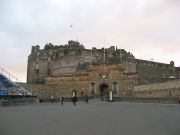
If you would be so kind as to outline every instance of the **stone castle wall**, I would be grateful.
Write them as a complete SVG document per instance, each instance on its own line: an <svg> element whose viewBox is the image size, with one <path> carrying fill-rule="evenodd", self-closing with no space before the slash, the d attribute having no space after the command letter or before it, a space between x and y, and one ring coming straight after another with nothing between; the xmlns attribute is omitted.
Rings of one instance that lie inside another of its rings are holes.
<svg viewBox="0 0 180 135"><path fill-rule="evenodd" d="M85 94L90 95L88 96L100 95L101 91L100 90L100 85L105 84L107 85L109 90L113 90L114 91L114 83L116 83L117 87L115 92L114 93L114 96L132 96L133 90L133 86L138 84L138 76L136 73L132 73L133 70L134 71L135 66L131 66L133 65L131 63L129 68L126 68L129 64L118 64L114 65L110 65L106 66L102 65L90 65L88 68L88 72L83 74L70 75L66 76L58 76L46 77L45 80L44 84L36 84L28 83L25 87L31 91L35 92L37 93L39 97L47 99L53 96L54 98L58 98L62 96L66 97L70 97L72 96L72 92L74 89L77 93L78 97L82 96L82 91L84 95ZM126 74L128 71L132 74ZM125 73L125 69L126 69L126 73ZM93 88L93 92L92 94L92 90Z"/></svg>
<svg viewBox="0 0 180 135"><path fill-rule="evenodd" d="M159 82L163 82L171 79L168 78L171 76L177 77L175 78L180 78L180 70L175 70L174 64L172 65L171 63L169 64L160 63L151 61L141 60L136 60L137 65L136 70L137 68L137 72L140 78L139 79L139 83L141 84L154 83Z"/></svg>
<svg viewBox="0 0 180 135"><path fill-rule="evenodd" d="M32 47L32 49L31 53L28 58L28 63L27 82L30 83L34 83L43 82L45 77L50 76L58 76L64 74L72 74L76 72L79 64L85 64L83 63L92 64L101 64L105 62L105 63L109 64L120 63L127 61L129 59L133 60L135 58L134 57L131 53L127 53L126 51L122 49L118 49L112 46L112 47L105 49L106 48L98 49L95 48L91 49L86 49L81 45L78 43L73 41L73 42L68 43L68 45L61 46L55 46L51 44L47 44L42 50L38 45ZM105 57L105 61L104 62L104 57Z"/></svg>
<svg viewBox="0 0 180 135"><path fill-rule="evenodd" d="M134 86L134 96L137 97L179 97L180 95L180 80L174 80L165 82L161 83L157 83L149 84L144 85Z"/></svg>
<svg viewBox="0 0 180 135"><path fill-rule="evenodd" d="M51 99L52 95L55 99L60 99L60 97L65 96L63 97L68 98L72 97L72 92L74 88L77 92L77 96L80 97L81 97L81 90L85 91L84 92L84 94L88 94L89 92L89 87L88 89L84 89L77 87L80 85L75 85L80 83L76 81L71 82L67 82L63 83L63 84L62 86L60 82L58 85L54 85L38 84L23 84L24 89L25 88L34 94L38 95L39 98L44 99ZM81 82L81 86L85 86L87 82L83 81L85 82Z"/></svg>
<svg viewBox="0 0 180 135"><path fill-rule="evenodd" d="M136 86L132 86L138 84L134 81L134 84L132 85L132 81L127 80L125 81L119 81L118 83L122 84L118 86L118 93L113 95L116 97L128 97L147 98L172 98L172 97L176 98L180 96L180 86L179 88L180 81L171 81L164 83L151 84ZM91 95L91 90L90 85L92 84L88 81L79 81L79 79L75 80L77 79L71 78L74 80L64 81L58 81L58 84L53 83L45 84L23 84L23 87L38 95L40 98L45 99L50 99L52 95L55 98L59 98L62 96L67 97L71 97L72 95L72 91L75 90L77 91L77 96L79 97L83 96L81 94L82 90L84 94ZM97 94L99 91L99 87L97 84L95 91ZM55 78L56 81L60 79L61 78ZM108 84L112 86L112 82Z"/></svg>
<svg viewBox="0 0 180 135"><path fill-rule="evenodd" d="M133 97L131 96L144 97L160 97L177 96L179 93L179 88L160 88L160 83L158 86L156 82L164 82L171 79L168 77L175 77L176 79L180 78L180 68L174 67L174 63L167 64L150 61L136 59L130 52L127 52L123 49L118 49L114 47L98 49L94 48L90 49L85 49L84 46L75 41L71 41L66 45L55 46L49 43L42 50L38 45L32 47L32 51L28 58L27 83L26 87L32 91L37 93L40 97L45 98L49 98L53 95L56 99L61 96L70 97L72 96L72 91L76 90L78 96L81 96L82 92L85 94L92 95L92 89L94 89L94 95L100 95L100 87L103 83L107 85L109 90L114 90L115 84L117 92L114 93L114 96L119 97L126 96ZM151 83L156 83L155 86L151 85L142 85L144 84L148 84ZM154 90L153 91L152 87L157 89Z"/></svg>

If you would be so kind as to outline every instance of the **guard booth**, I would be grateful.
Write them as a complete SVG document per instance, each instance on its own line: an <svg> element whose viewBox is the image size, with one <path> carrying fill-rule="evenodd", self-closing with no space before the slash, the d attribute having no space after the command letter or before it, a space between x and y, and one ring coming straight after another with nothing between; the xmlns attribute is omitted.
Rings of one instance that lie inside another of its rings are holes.
<svg viewBox="0 0 180 135"><path fill-rule="evenodd" d="M108 101L111 102L113 102L113 90L111 88L109 91L109 97Z"/></svg>

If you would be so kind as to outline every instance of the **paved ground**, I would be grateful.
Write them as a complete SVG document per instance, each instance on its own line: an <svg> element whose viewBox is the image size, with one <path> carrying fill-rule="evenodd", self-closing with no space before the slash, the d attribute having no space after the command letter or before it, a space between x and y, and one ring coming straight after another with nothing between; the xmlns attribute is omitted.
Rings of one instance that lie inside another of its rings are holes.
<svg viewBox="0 0 180 135"><path fill-rule="evenodd" d="M95 101L90 101L90 103L86 104L83 102L78 102L77 106L73 106L72 103L65 103L62 108L59 103L46 103L23 106L5 107L0 107L0 135L180 135L180 105L166 104L155 104L133 103L115 103Z"/></svg>

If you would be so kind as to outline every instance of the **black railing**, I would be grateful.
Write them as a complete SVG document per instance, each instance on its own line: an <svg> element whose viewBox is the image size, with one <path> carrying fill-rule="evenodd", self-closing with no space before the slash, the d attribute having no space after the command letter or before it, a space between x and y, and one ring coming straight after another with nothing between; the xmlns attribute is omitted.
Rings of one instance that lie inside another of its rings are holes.
<svg viewBox="0 0 180 135"><path fill-rule="evenodd" d="M0 96L0 106L6 107L10 106L14 106L21 105L30 104L37 103L37 97L35 96L25 96L13 95L9 96L11 95L3 95L5 96Z"/></svg>

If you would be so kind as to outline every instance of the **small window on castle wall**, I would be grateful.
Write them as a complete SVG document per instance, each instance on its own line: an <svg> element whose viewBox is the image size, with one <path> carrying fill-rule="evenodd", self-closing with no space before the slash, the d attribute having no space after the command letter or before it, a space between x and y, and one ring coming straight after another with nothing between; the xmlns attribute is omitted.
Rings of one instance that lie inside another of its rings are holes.
<svg viewBox="0 0 180 135"><path fill-rule="evenodd" d="M92 95L95 94L95 82L91 82L91 93Z"/></svg>
<svg viewBox="0 0 180 135"><path fill-rule="evenodd" d="M113 87L112 88L114 93L116 94L117 92L117 82L113 82Z"/></svg>
<svg viewBox="0 0 180 135"><path fill-rule="evenodd" d="M35 69L39 69L39 64L36 64Z"/></svg>
<svg viewBox="0 0 180 135"><path fill-rule="evenodd" d="M51 61L51 59L52 58L48 57L48 61Z"/></svg>

